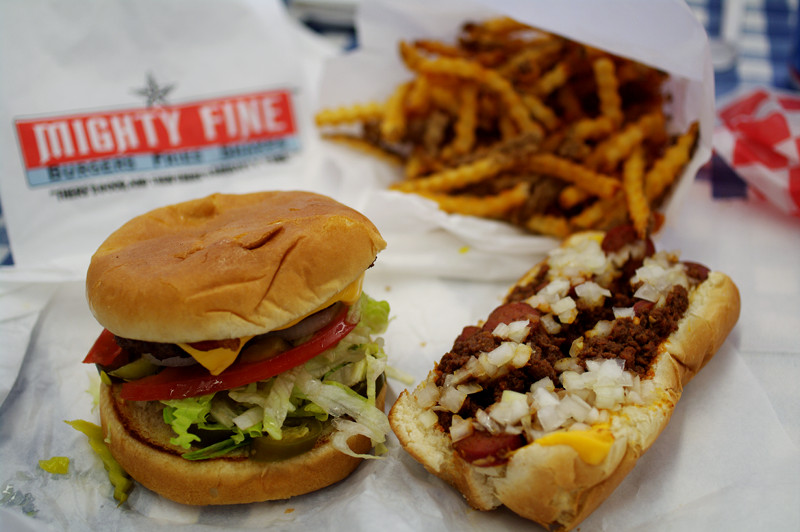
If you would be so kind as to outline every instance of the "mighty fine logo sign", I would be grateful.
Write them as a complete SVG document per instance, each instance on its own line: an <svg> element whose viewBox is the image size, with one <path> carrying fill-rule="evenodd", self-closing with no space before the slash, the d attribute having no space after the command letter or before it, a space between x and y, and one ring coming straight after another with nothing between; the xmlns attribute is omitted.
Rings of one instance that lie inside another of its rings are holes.
<svg viewBox="0 0 800 532"><path fill-rule="evenodd" d="M166 105L166 95L174 86L159 87L150 75L146 87L135 92L147 99L147 107L15 120L15 126L29 185L34 187L106 175L143 172L192 167L223 170L226 165L240 165L256 158L283 158L300 148L291 93L287 90L274 90L229 96L177 105Z"/></svg>

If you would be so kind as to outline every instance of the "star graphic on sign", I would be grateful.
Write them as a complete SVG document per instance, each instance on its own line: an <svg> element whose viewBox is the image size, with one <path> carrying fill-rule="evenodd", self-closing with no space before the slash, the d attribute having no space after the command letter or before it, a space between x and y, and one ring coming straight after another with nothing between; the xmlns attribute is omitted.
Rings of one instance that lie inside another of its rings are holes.
<svg viewBox="0 0 800 532"><path fill-rule="evenodd" d="M146 77L146 86L142 88L132 91L137 95L145 97L147 101L147 107L152 107L155 105L167 105L166 98L169 92L173 90L175 86L175 84L159 85L151 73L148 73Z"/></svg>

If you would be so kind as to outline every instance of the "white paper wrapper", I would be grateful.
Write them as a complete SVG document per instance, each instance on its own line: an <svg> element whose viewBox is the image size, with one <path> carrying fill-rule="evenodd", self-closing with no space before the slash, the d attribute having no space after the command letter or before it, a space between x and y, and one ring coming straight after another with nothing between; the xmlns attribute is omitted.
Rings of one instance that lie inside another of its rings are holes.
<svg viewBox="0 0 800 532"><path fill-rule="evenodd" d="M304 188L305 152L315 140L309 127L309 88L315 81L306 70L306 47L298 39L280 1L237 0L230 2L75 2L68 5L44 0L4 4L0 10L0 33L3 45L0 55L0 119L9 126L0 129L0 191L14 262L17 267L61 269L67 274L82 270L86 260L113 229L135 216L156 207L217 192L243 192L274 188Z"/></svg>
<svg viewBox="0 0 800 532"><path fill-rule="evenodd" d="M684 131L692 121L699 120L701 128L698 147L664 209L669 224L699 168L709 159L714 115L713 72L706 33L683 2L668 0L644 3L633 0L617 0L599 3L591 0L572 0L555 3L544 0L517 1L439 1L412 0L401 3L385 1L366 2L359 13L358 26L361 46L355 53L326 61L319 98L319 108L331 108L386 99L398 84L413 77L398 57L398 42L425 37L453 43L463 22L505 14L529 24L664 70L672 75L667 89L673 97L669 110L672 131ZM516 279L557 243L553 238L533 236L510 226L486 220L439 213L435 203L404 194L385 192L392 171L378 161L371 167L363 165L362 158L342 146L331 164L338 166L365 189L362 208L381 230L390 245L382 261L384 267L463 279ZM430 249L439 249L436 257L429 256ZM394 180L401 178L396 170Z"/></svg>
<svg viewBox="0 0 800 532"><path fill-rule="evenodd" d="M84 304L82 283L63 283L44 313L14 389L0 411L0 518L10 515L23 526L19 530L171 530L177 527L188 530L374 530L376 526L387 531L540 529L505 510L487 513L471 510L458 493L424 470L390 436L386 458L364 462L346 481L318 492L285 501L216 508L195 508L173 504L136 485L127 504L117 508L104 469L82 435L62 422L77 418L98 421L88 389L96 378L95 370L78 362L99 330ZM764 392L738 353L735 335L687 388L669 426L632 472L602 506L580 526L582 530L754 530L764 528L786 530L800 523L800 517L792 509L800 493L798 452L785 433ZM462 326L485 316L498 302L507 287L502 283L479 284L381 274L369 276L366 288L371 295L392 301L394 319L384 337L393 365L420 380L447 349ZM70 474L63 476L43 472L36 461L56 456L71 458ZM405 385L389 380L389 402L393 401ZM23 519L23 507L35 515ZM425 306L419 301L436 301Z"/></svg>

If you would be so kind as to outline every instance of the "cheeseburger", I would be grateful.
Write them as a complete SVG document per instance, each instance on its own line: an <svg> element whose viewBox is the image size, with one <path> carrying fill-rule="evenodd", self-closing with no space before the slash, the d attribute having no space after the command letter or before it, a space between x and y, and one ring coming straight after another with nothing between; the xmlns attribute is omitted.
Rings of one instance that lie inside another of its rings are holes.
<svg viewBox="0 0 800 532"><path fill-rule="evenodd" d="M133 219L111 234L92 257L86 280L86 295L92 313L104 329L83 362L96 364L101 374L100 413L104 436L113 457L139 483L173 501L196 505L245 503L286 498L320 489L347 477L374 446L381 446L390 428L384 410L386 357L379 337L388 323L389 306L362 293L363 275L386 244L373 224L363 215L327 197L307 192L265 192L241 195L215 195L154 210Z"/></svg>

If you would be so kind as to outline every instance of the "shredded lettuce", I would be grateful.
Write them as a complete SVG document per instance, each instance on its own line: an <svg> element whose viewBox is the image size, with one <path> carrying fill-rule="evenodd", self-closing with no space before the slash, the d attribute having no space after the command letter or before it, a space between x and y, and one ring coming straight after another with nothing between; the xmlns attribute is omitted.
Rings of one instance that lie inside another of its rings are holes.
<svg viewBox="0 0 800 532"><path fill-rule="evenodd" d="M347 444L348 438L357 433L370 438L374 446L382 448L387 433L391 430L385 413L376 407L377 381L388 368L382 339L372 337L385 331L388 325L390 308L387 302L374 300L363 292L354 315L361 316L358 325L335 346L302 365L267 380L207 396L165 401L164 419L177 434L170 442L190 450L193 443L201 440L189 430L194 426L204 429L226 430L231 433L229 438L204 448L185 453L184 458L195 460L222 456L247 444L250 438L265 436L278 440L283 438L283 426L287 418L312 417L324 422L331 417L348 416L353 419L336 419L334 425L337 431L332 440L335 447L343 453L359 457L372 456L355 454ZM357 393L352 387L363 390L364 396Z"/></svg>
<svg viewBox="0 0 800 532"><path fill-rule="evenodd" d="M386 331L389 321L390 307L387 301L374 300L362 292L361 302L361 324L369 328L372 334L381 334Z"/></svg>
<svg viewBox="0 0 800 532"><path fill-rule="evenodd" d="M169 440L172 444L180 446L185 449L191 448L191 442L200 440L199 436L189 432L189 428L193 425L204 424L211 409L211 402L213 394L187 398L176 400L166 400L161 402L166 405L163 411L164 421L172 427L177 436Z"/></svg>

